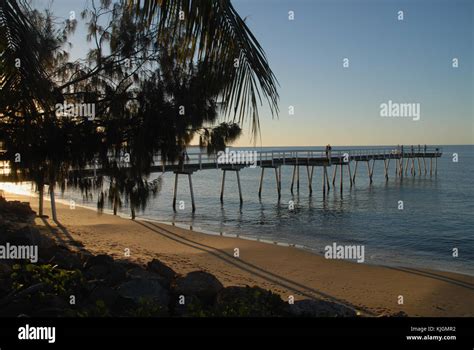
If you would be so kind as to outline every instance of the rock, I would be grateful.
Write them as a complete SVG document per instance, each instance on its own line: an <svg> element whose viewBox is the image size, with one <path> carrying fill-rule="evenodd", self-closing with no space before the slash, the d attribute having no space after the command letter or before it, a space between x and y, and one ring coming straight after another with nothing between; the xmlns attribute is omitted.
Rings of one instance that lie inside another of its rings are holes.
<svg viewBox="0 0 474 350"><path fill-rule="evenodd" d="M35 238L37 246L38 244L38 249L39 255L43 255L43 254L48 252L51 250L55 249L57 245L56 241L46 234L38 230L35 234Z"/></svg>
<svg viewBox="0 0 474 350"><path fill-rule="evenodd" d="M98 255L93 255L88 258L86 262L84 267L87 269L88 268L95 265L106 265L106 266L114 263L114 261L112 257L108 255L102 254Z"/></svg>
<svg viewBox="0 0 474 350"><path fill-rule="evenodd" d="M217 295L223 288L223 286L219 280L213 275L203 271L193 271L182 277L177 278L174 283L174 290L177 295L191 296L193 295L197 297L205 303L212 303Z"/></svg>
<svg viewBox="0 0 474 350"><path fill-rule="evenodd" d="M104 254L95 256L93 255L88 258L84 265L85 269L85 274L88 278L95 279L105 279L109 273L112 269L114 262L113 258L107 255Z"/></svg>
<svg viewBox="0 0 474 350"><path fill-rule="evenodd" d="M57 264L61 268L70 270L81 269L82 263L80 256L66 248L62 246L56 246L52 254L54 255L50 258L49 262L53 264Z"/></svg>
<svg viewBox="0 0 474 350"><path fill-rule="evenodd" d="M20 315L25 314L30 315L35 306L33 302L29 300L23 299L19 300L14 300L11 302L5 305L3 305L1 311L2 317L16 317Z"/></svg>
<svg viewBox="0 0 474 350"><path fill-rule="evenodd" d="M58 295L51 294L47 294L47 296L42 298L41 301L41 308L45 308L58 309L63 309L68 308L70 304L69 303L67 297L62 297Z"/></svg>
<svg viewBox="0 0 474 350"><path fill-rule="evenodd" d="M128 260L118 259L119 260L114 260L115 264L116 264L122 267L127 270L134 269L132 268L141 267L135 263L132 262Z"/></svg>
<svg viewBox="0 0 474 350"><path fill-rule="evenodd" d="M148 299L159 304L167 307L170 299L169 296L169 292L156 280L151 280L145 279L135 278L122 284L118 287L117 291L120 296L134 300L135 302L139 302L143 299Z"/></svg>
<svg viewBox="0 0 474 350"><path fill-rule="evenodd" d="M6 263L0 262L0 299L5 296L9 294L11 291L11 281L10 277L12 272L13 271L11 266L10 265Z"/></svg>
<svg viewBox="0 0 474 350"><path fill-rule="evenodd" d="M9 264L2 262L0 262L0 277L6 277L8 278L12 272L12 268Z"/></svg>
<svg viewBox="0 0 474 350"><path fill-rule="evenodd" d="M11 280L8 278L1 278L0 276L0 299L1 299L11 293Z"/></svg>
<svg viewBox="0 0 474 350"><path fill-rule="evenodd" d="M109 266L109 270L107 274L104 278L105 282L110 286L112 286L117 285L126 280L126 271L124 267L118 264L114 264Z"/></svg>
<svg viewBox="0 0 474 350"><path fill-rule="evenodd" d="M151 280L155 280L159 282L162 286L168 289L169 288L169 284L166 279L162 276L156 273L145 270L143 268L139 267L135 267L127 271L127 277L132 279L134 278Z"/></svg>
<svg viewBox="0 0 474 350"><path fill-rule="evenodd" d="M97 300L101 300L109 307L115 304L119 297L119 293L114 289L108 286L103 285L99 285L95 288L94 288L89 297L91 304L95 304Z"/></svg>
<svg viewBox="0 0 474 350"><path fill-rule="evenodd" d="M169 286L175 278L177 274L176 273L176 272L166 265L160 261L156 259L154 259L146 265L148 270L157 274L163 277L166 281L168 285Z"/></svg>
<svg viewBox="0 0 474 350"><path fill-rule="evenodd" d="M6 199L0 196L0 213L11 221L16 222L26 222L33 223L36 215L36 212L33 211L30 206L28 202L10 201L6 201Z"/></svg>
<svg viewBox="0 0 474 350"><path fill-rule="evenodd" d="M0 237L0 244L4 245L8 242L12 245L35 245L36 241L33 233L37 233L37 229L26 225L18 224L12 224L2 227L2 234Z"/></svg>
<svg viewBox="0 0 474 350"><path fill-rule="evenodd" d="M86 270L85 274L87 278L92 279L105 279L107 276L109 272L109 267L106 265L92 265Z"/></svg>
<svg viewBox="0 0 474 350"><path fill-rule="evenodd" d="M115 303L111 307L112 316L116 315L119 316L126 316L130 315L130 312L137 309L139 306L133 299L121 296L118 292L118 297Z"/></svg>
<svg viewBox="0 0 474 350"><path fill-rule="evenodd" d="M339 304L327 301L321 300L316 300L306 299L304 300L295 301L293 305L288 305L288 310L291 315L301 317L356 317L357 315L356 311L349 307Z"/></svg>

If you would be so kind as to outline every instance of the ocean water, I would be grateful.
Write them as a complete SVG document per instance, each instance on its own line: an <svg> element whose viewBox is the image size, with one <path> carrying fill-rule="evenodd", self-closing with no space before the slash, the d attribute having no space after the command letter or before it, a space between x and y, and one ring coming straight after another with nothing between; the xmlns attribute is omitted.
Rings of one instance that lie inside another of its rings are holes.
<svg viewBox="0 0 474 350"><path fill-rule="evenodd" d="M390 161L389 182L385 182L383 161L376 161L373 182L369 184L366 163L360 162L355 186L350 188L346 169L344 169L344 188L342 196L338 185L323 200L322 189L322 168L316 166L313 177L313 194L309 195L306 168L300 167L300 190L292 195L290 191L292 166L285 166L282 170L282 196L278 202L274 170L266 168L261 201L258 196L260 168L245 168L240 173L244 204L240 205L235 172L227 172L224 203L220 204L221 170L206 170L195 172L192 177L197 212L192 213L188 179L184 174L179 177L177 201L184 201L184 209L173 212L172 205L174 176L171 172L162 175L162 190L156 199L151 200L146 210L137 216L194 227L196 229L292 244L301 245L317 254L324 254L324 246L334 244L365 245L365 262L373 264L431 268L474 275L474 145L460 146L443 146L443 156L438 159L438 174L417 176L395 177L395 160ZM71 189L61 197L66 200L75 199L78 204L96 206L96 197L91 201L83 201L81 194ZM404 210L397 209L400 199L404 205ZM453 162L453 153L458 153L458 162ZM458 248L458 257L453 257L453 248ZM288 208L291 200L294 204L294 210ZM125 205L121 211L128 214L128 209ZM333 169L327 168L331 178Z"/></svg>

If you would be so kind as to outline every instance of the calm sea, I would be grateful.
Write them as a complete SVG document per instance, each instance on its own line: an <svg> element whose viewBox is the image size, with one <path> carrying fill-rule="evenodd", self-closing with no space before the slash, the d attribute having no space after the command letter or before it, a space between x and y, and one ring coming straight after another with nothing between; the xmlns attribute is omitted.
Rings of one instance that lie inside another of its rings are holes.
<svg viewBox="0 0 474 350"><path fill-rule="evenodd" d="M365 263L431 268L464 273L474 275L474 146L443 146L443 155L438 161L438 176L407 176L401 182L399 177L395 177L395 161L391 160L388 183L384 179L383 161L376 161L373 184L369 185L366 163L359 163L356 185L350 189L346 170L344 170L345 183L342 197L338 187L323 199L321 168L316 167L313 179L313 195L309 196L306 168L300 167L300 192L290 193L292 166L282 167L282 198L278 201L273 169L267 169L264 178L262 198L257 197L261 168L247 168L240 172L244 203L240 206L236 177L232 171L227 173L224 204L219 203L222 170L208 170L195 172L192 178L197 211L192 214L189 187L187 177L180 175L177 200L184 202L185 208L174 213L172 207L174 176L170 173L163 174L163 186L159 195L140 216L152 219L180 224L217 233L234 234L260 239L304 246L318 254L323 254L325 246L335 243L365 245ZM75 199L82 203L81 195L72 191L64 193L64 200ZM459 256L453 258L453 248L458 248ZM453 153L458 153L458 162L453 162ZM403 201L404 209L398 210L399 201ZM294 210L289 209L290 200L294 202ZM95 199L91 202L82 204L96 206ZM129 209L125 206L122 210L126 214ZM331 177L333 169L328 169Z"/></svg>

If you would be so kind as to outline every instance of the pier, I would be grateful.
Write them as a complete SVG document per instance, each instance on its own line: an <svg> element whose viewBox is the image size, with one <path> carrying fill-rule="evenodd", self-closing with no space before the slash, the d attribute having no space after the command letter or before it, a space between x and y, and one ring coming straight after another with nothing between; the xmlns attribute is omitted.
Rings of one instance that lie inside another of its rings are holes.
<svg viewBox="0 0 474 350"><path fill-rule="evenodd" d="M395 148L379 149L352 149L331 151L321 150L268 150L255 152L256 156L254 162L243 162L231 164L227 162L220 162L218 155L210 155L199 153L189 154L189 158L180 166L173 164L164 165L155 167L154 171L172 171L175 175L175 184L173 200L173 208L175 208L178 178L179 173L188 175L193 212L195 210L194 195L192 187L192 174L198 170L219 169L223 171L220 198L223 203L226 174L230 170L236 173L240 202L243 202L239 173L243 169L249 167L259 167L261 171L258 197L262 194L265 169L273 170L275 174L276 192L279 200L282 191L281 182L282 184L281 170L283 166L292 166L293 170L290 191L294 194L294 187L299 193L300 185L300 167L306 168L309 194L312 194L314 168L319 166L322 170L322 191L324 197L331 189L331 182L333 189L337 187L336 180L339 173L339 187L342 194L344 186L344 167L346 170L350 188L355 184L359 163L366 163L369 182L372 183L376 161L383 163L385 181L389 181L389 167L391 161L396 161L395 176L402 178L408 175L408 168L411 176L431 175L437 175L437 159L442 156L442 149L438 147L399 146ZM330 180L328 170L331 166L333 169L332 180Z"/></svg>
<svg viewBox="0 0 474 350"><path fill-rule="evenodd" d="M172 206L176 212L176 198L178 187L178 179L181 174L188 178L193 213L196 209L192 180L192 176L195 172L207 170L222 170L222 178L220 199L223 203L226 176L228 172L236 174L240 203L243 203L242 190L239 171L246 168L260 168L260 180L258 194L261 198L265 170L273 171L275 175L275 186L278 199L280 199L282 191L282 167L286 166L293 167L290 191L294 193L295 185L298 193L300 189L300 175L301 169L305 170L308 181L308 191L311 196L313 189L313 178L315 167L321 168L321 180L323 197L332 189L336 190L338 182L341 193L343 192L345 175L350 187L355 185L357 172L360 168L360 163L366 163L367 175L370 184L372 183L376 162L382 163L385 180L389 180L389 170L390 162L395 162L395 177L437 175L437 159L442 156L442 148L434 146L398 146L390 148L331 150L290 150L280 149L257 151L230 149L236 157L223 157L222 152L210 155L204 152L187 154L185 158L177 164L163 162L160 156L155 157L151 172L156 173L172 172L175 176L173 201ZM100 173L101 169L90 167L81 171L84 176L95 176ZM0 175L0 181L12 181L9 175ZM332 177L328 172L332 167Z"/></svg>

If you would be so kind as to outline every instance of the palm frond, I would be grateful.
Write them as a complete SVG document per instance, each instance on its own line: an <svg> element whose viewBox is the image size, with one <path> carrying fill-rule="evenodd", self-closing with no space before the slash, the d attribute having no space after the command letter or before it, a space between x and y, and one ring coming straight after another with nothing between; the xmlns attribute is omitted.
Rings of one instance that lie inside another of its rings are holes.
<svg viewBox="0 0 474 350"><path fill-rule="evenodd" d="M267 100L273 117L278 114L278 103L277 80L270 67L263 49L244 21L239 15L229 0L214 0L210 1L196 0L128 0L130 9L134 11L150 24L157 23L159 33L169 33L171 28L175 36L180 36L180 40L184 39L185 47L191 51L191 57L203 62L209 67L209 86L220 86L220 96L224 114L232 117L234 121L241 125L250 117L252 133L254 137L258 135L259 129L259 115L258 110L262 103L262 95Z"/></svg>
<svg viewBox="0 0 474 350"><path fill-rule="evenodd" d="M0 82L0 89L5 97L8 91L21 91L24 96L30 96L39 104L50 96L51 89L45 76L45 71L40 63L39 55L41 51L40 42L40 37L36 30L22 10L22 5L18 2L14 0L0 0Z"/></svg>

